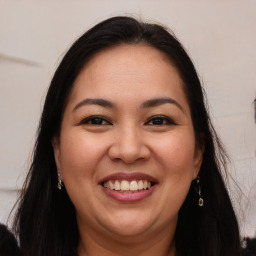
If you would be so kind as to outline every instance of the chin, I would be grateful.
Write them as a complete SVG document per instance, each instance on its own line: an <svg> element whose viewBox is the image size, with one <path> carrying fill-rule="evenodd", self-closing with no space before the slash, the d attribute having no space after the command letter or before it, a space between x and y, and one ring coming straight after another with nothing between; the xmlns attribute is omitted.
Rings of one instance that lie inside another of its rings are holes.
<svg viewBox="0 0 256 256"><path fill-rule="evenodd" d="M140 236L147 232L148 229L149 231L149 226L145 225L146 226L138 226L134 224L136 223L124 225L123 223L119 226L112 226L111 229L112 233L114 233L120 237L129 237Z"/></svg>
<svg viewBox="0 0 256 256"><path fill-rule="evenodd" d="M128 211L127 210L123 212L119 212L115 214L111 214L111 218L108 222L104 221L108 229L114 233L118 234L120 236L131 236L140 235L146 232L150 229L155 221L155 217L154 219L150 218L149 213L138 212L134 210Z"/></svg>

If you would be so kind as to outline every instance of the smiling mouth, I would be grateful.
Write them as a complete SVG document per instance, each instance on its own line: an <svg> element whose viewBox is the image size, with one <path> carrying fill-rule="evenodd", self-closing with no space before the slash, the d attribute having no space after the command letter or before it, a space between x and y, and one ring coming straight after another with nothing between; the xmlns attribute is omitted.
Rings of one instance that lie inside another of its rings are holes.
<svg viewBox="0 0 256 256"><path fill-rule="evenodd" d="M101 185L105 188L110 190L117 191L123 193L134 193L143 191L148 190L155 185L155 183L151 181L143 180L130 180L132 181L124 180L110 180L103 182Z"/></svg>

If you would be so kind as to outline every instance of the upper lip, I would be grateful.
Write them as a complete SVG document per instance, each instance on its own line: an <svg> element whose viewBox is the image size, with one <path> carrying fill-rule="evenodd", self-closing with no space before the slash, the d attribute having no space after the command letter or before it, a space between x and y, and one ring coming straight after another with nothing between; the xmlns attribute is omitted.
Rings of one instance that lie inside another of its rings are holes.
<svg viewBox="0 0 256 256"><path fill-rule="evenodd" d="M149 175L144 173L136 172L126 173L122 172L120 173L116 173L108 175L103 178L99 180L99 184L101 184L110 180L125 180L129 181L136 180L143 180L150 181L154 183L158 183L157 179Z"/></svg>

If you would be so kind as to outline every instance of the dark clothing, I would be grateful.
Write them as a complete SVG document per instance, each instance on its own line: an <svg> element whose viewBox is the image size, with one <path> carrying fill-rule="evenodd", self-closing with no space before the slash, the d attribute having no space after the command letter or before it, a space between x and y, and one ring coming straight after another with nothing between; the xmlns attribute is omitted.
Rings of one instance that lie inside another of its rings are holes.
<svg viewBox="0 0 256 256"><path fill-rule="evenodd" d="M18 246L17 240L16 240L14 236L8 229L5 225L0 224L0 256L22 256L22 254Z"/></svg>

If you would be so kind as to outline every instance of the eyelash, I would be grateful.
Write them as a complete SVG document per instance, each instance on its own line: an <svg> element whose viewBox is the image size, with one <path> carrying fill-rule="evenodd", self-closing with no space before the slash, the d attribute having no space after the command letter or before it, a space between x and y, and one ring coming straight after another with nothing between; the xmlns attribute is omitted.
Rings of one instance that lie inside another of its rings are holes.
<svg viewBox="0 0 256 256"><path fill-rule="evenodd" d="M90 116L86 118L81 120L79 123L80 125L85 124L100 126L101 125L113 125L107 120L105 120L107 119L101 116ZM105 124L101 124L104 122L105 122ZM94 122L96 123L93 123Z"/></svg>
<svg viewBox="0 0 256 256"><path fill-rule="evenodd" d="M158 115L160 116L154 116L150 118L150 119L146 121L145 125L149 125L153 126L153 125L157 126L170 125L177 125L171 118L164 116ZM86 124L98 126L105 125L111 125L113 124L104 118L105 117L99 116L90 116L86 118L79 122L79 125ZM155 122L157 123L154 123Z"/></svg>
<svg viewBox="0 0 256 256"><path fill-rule="evenodd" d="M177 125L171 118L164 116L158 115L160 116L155 116L150 118L146 123L148 125L154 125L158 126L169 125ZM155 123L150 124L150 122L154 122L154 121L158 122L154 124ZM160 124L159 122L160 120Z"/></svg>

